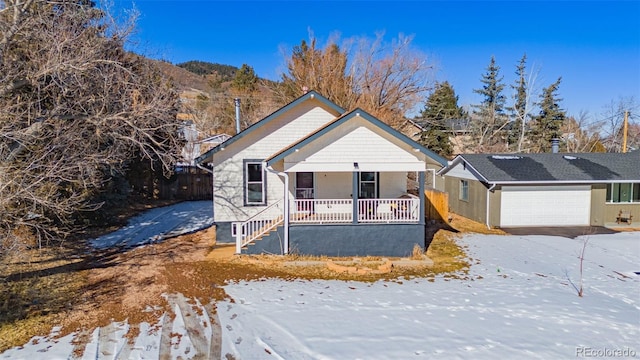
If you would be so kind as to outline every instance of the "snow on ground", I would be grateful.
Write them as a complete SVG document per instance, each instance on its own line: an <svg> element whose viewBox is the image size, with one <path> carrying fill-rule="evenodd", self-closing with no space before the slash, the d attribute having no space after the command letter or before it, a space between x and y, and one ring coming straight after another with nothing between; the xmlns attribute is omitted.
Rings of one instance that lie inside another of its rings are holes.
<svg viewBox="0 0 640 360"><path fill-rule="evenodd" d="M477 359L516 358L559 359L572 358L592 350L628 351L640 358L640 275L640 232L588 237L584 264L584 298L579 298L572 284L579 284L579 255L584 238L572 239L544 236L497 236L467 235L462 240L474 261L468 280L437 278L433 283L425 279L370 283L331 281L279 281L243 282L227 286L226 291L235 301L218 304L218 313L224 333L221 351L245 359L264 358L267 352L276 358L293 359L405 359L412 358Z"/></svg>
<svg viewBox="0 0 640 360"><path fill-rule="evenodd" d="M151 209L129 220L128 224L123 228L90 241L91 246L100 249L115 247L133 247L200 230L213 225L213 205L211 201L188 201L164 207Z"/></svg>
<svg viewBox="0 0 640 360"><path fill-rule="evenodd" d="M466 278L406 279L371 283L338 281L302 281L266 280L229 284L225 288L232 300L217 303L218 326L221 331L221 357L230 354L239 359L399 359L418 358L463 359L562 359L586 357L640 357L640 232L583 237L575 239L547 236L465 235L460 241L467 249L473 265ZM188 345L171 343L171 358L192 358L197 352L193 350L206 347L193 336L187 336L189 326L160 319L153 332L141 331L134 348L127 350L131 359L155 358L163 346L161 332L177 333ZM0 355L0 359L68 358L73 347L69 336L56 341L46 338L36 338L23 347L11 349ZM116 330L124 333L124 325L116 323L111 332L112 350L99 352L94 344L100 343L97 334L86 348L83 358L113 359L122 338ZM578 298L576 288L580 283L579 254L586 240L583 276L584 297ZM213 331L209 344L217 341ZM188 319L194 316L178 316L177 319Z"/></svg>

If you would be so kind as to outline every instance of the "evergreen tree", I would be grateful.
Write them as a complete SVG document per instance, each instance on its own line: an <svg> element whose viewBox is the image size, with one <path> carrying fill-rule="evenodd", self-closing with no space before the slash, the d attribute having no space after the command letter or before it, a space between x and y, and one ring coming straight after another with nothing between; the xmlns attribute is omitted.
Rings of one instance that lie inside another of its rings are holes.
<svg viewBox="0 0 640 360"><path fill-rule="evenodd" d="M416 120L422 124L425 129L420 136L420 143L444 157L451 157L453 150L447 130L450 130L447 121L460 119L468 117L466 113L457 103L459 98L450 84L446 81L442 83L436 83L434 91L428 98L424 108L419 116Z"/></svg>
<svg viewBox="0 0 640 360"><path fill-rule="evenodd" d="M245 128L251 125L250 119L254 118L257 111L261 106L260 96L257 96L258 88L258 78L253 68L247 64L243 64L240 69L236 72L235 76L231 84L231 93L234 98L240 98L241 128ZM226 114L230 117L235 118L235 102L228 98L225 108Z"/></svg>
<svg viewBox="0 0 640 360"><path fill-rule="evenodd" d="M541 96L541 100L538 104L540 108L540 113L533 119L531 128L532 148L533 152L549 152L551 148L551 140L554 138L560 138L561 135L560 130L566 118L566 114L564 110L560 108L559 104L562 99L558 98L557 92L562 78L560 76L555 83L544 89Z"/></svg>
<svg viewBox="0 0 640 360"><path fill-rule="evenodd" d="M231 87L235 90L243 92L251 92L256 90L258 78L253 68L247 64L243 64L241 68L237 71L234 77L232 82Z"/></svg>
<svg viewBox="0 0 640 360"><path fill-rule="evenodd" d="M499 75L500 68L496 64L494 55L492 56L490 63L482 77L481 82L485 85L480 89L474 89L474 92L483 96L484 98L481 104L474 106L476 109L472 118L471 125L472 135L477 151L491 150L493 148L500 147L507 139L502 139L507 120L505 113L505 97L502 93L505 85L501 83L503 78Z"/></svg>

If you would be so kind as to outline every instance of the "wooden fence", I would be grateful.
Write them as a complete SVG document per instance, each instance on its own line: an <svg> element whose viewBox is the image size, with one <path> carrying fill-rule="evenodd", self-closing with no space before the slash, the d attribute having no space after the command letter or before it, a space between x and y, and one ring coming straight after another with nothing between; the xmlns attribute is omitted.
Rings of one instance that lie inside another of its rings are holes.
<svg viewBox="0 0 640 360"><path fill-rule="evenodd" d="M424 194L425 196L425 215L428 220L433 220L444 223L448 223L449 212L448 199L448 193L447 193L432 189L427 189Z"/></svg>
<svg viewBox="0 0 640 360"><path fill-rule="evenodd" d="M175 173L171 178L167 179L160 176L147 176L129 180L131 184L132 191L141 196L159 200L211 200L213 196L212 183L212 175L206 171L196 168L185 168L185 170Z"/></svg>

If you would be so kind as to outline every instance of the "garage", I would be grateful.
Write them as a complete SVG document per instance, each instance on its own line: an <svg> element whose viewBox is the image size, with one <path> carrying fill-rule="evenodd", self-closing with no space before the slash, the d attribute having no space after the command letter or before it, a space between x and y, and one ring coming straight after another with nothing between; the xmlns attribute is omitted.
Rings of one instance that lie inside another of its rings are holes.
<svg viewBox="0 0 640 360"><path fill-rule="evenodd" d="M500 226L504 227L515 226L586 226L590 225L591 189L589 185L583 186L565 186L503 186L501 196Z"/></svg>

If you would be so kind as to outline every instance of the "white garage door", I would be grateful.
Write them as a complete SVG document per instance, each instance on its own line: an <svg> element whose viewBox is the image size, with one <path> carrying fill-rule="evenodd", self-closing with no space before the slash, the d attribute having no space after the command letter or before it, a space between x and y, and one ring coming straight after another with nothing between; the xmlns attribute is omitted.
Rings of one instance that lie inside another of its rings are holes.
<svg viewBox="0 0 640 360"><path fill-rule="evenodd" d="M502 187L501 200L501 227L516 226L588 226L590 222L590 209L591 199L590 186L521 186Z"/></svg>

